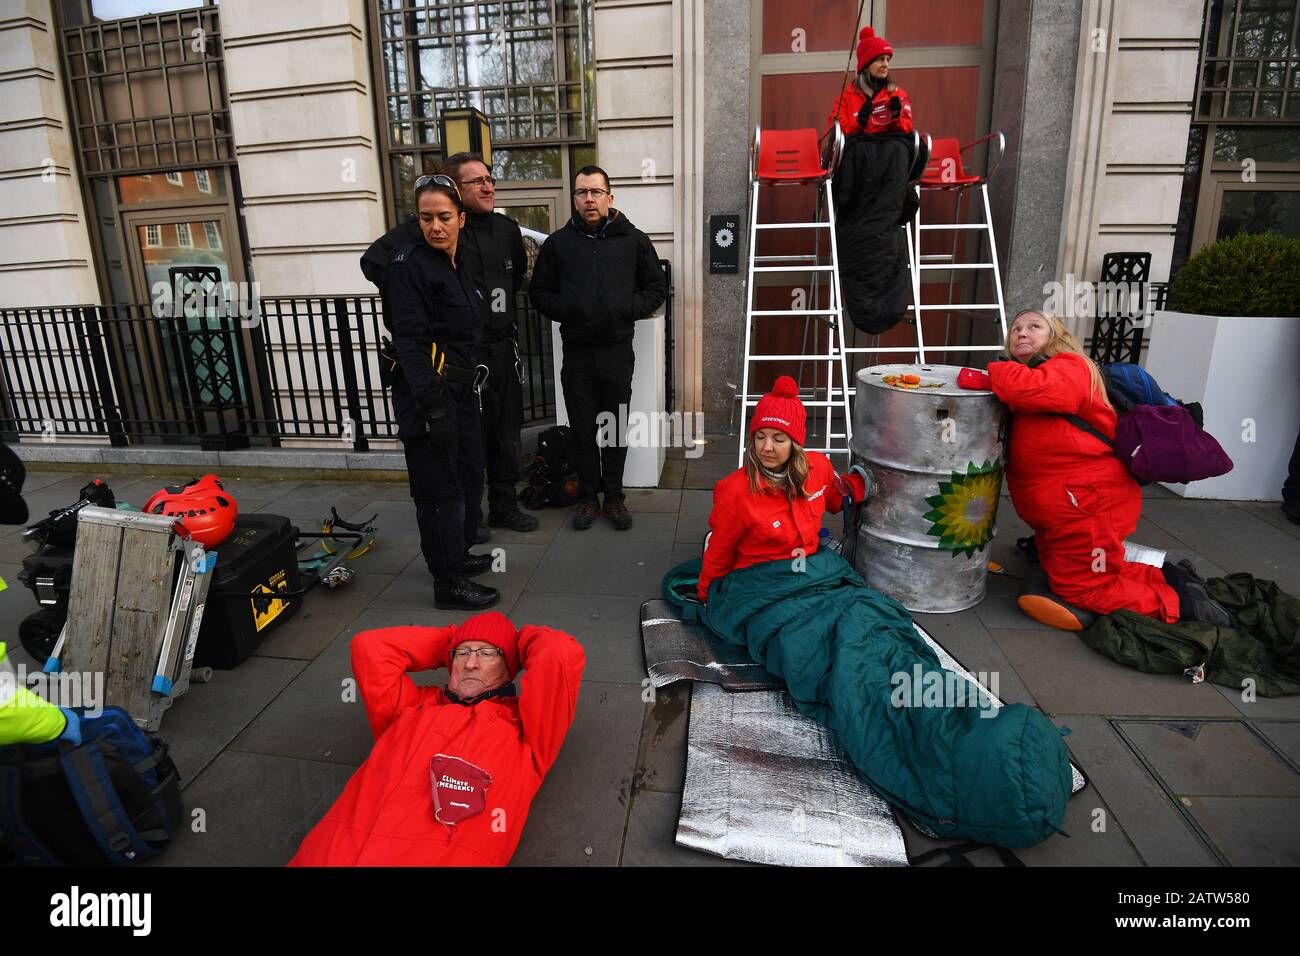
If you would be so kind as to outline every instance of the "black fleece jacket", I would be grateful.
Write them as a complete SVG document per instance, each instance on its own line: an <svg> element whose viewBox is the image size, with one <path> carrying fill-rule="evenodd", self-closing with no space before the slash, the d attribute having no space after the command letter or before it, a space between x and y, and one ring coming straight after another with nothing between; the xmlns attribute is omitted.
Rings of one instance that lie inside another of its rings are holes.
<svg viewBox="0 0 1300 956"><path fill-rule="evenodd" d="M529 291L533 305L547 317L559 322L565 346L611 344L633 338L635 321L649 316L667 299L667 281L650 239L614 208L607 221L596 231L589 230L577 215L545 241L539 253Z"/></svg>

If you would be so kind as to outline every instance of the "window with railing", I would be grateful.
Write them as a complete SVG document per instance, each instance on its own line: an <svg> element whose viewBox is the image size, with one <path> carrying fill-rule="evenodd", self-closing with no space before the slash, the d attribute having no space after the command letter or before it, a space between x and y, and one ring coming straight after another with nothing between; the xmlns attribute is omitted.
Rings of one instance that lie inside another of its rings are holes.
<svg viewBox="0 0 1300 956"><path fill-rule="evenodd" d="M378 0L372 6L373 52L382 105L381 129L388 162L387 173L393 212L400 216L415 179L443 160L438 123L441 112L451 106L474 106L491 121L495 175L503 181L565 181L573 167L593 160L595 133L595 107L591 0L507 0L486 3L475 0Z"/></svg>
<svg viewBox="0 0 1300 956"><path fill-rule="evenodd" d="M1172 263L1175 272L1190 255L1210 242L1241 232L1300 235L1300 4L1293 0L1207 0L1183 191Z"/></svg>
<svg viewBox="0 0 1300 956"><path fill-rule="evenodd" d="M216 5L191 3L164 4L136 2L107 3L65 0L60 5L62 52L76 139L84 172L89 175L124 170L170 169L234 159L224 75L221 36Z"/></svg>

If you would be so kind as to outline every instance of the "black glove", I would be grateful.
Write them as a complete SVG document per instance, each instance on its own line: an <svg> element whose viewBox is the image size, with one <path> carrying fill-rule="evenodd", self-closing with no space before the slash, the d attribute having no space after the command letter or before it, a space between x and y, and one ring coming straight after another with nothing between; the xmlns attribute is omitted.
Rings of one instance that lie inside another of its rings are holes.
<svg viewBox="0 0 1300 956"><path fill-rule="evenodd" d="M438 388L434 395L433 404L424 410L426 431L432 434L436 431L441 431L449 414L449 403L442 390Z"/></svg>
<svg viewBox="0 0 1300 956"><path fill-rule="evenodd" d="M901 98L895 95L890 98L889 104L890 106L890 114L892 118L896 119L900 117L901 113Z"/></svg>
<svg viewBox="0 0 1300 956"><path fill-rule="evenodd" d="M871 101L866 101L857 114L857 121L858 125L865 129L867 127L871 112L872 106Z"/></svg>

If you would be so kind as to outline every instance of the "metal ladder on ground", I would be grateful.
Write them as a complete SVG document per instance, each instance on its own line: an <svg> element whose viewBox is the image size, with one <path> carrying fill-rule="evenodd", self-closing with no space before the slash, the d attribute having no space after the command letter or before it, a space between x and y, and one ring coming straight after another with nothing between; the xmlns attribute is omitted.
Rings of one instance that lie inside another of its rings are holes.
<svg viewBox="0 0 1300 956"><path fill-rule="evenodd" d="M942 354L956 352L998 352L1004 349L1007 338L1007 320L987 187L990 178L1000 164L1005 151L1005 138L1001 132L994 132L962 145L955 137L932 140L928 161L919 181L922 197L928 190L954 193L955 208L952 223L925 223L919 210L909 231L908 245L913 282L914 307L917 318L919 362L926 363L926 352ZM997 344L971 345L950 345L952 316L965 314L976 320L993 312L999 335ZM964 304L951 302L957 272L991 272L994 302ZM947 292L944 303L923 304L920 300L921 282L924 272L943 271L948 273ZM922 320L927 312L947 312L942 344L925 347L921 342ZM962 155L987 142L996 146L996 158L990 155L983 175L972 173L964 167ZM922 253L922 238L926 232L952 232L952 245L949 253ZM982 221L969 223L962 220L962 201L971 190L977 192L982 205ZM969 232L976 232L976 255L973 261L959 262L961 236ZM978 258L987 239L988 261Z"/></svg>
<svg viewBox="0 0 1300 956"><path fill-rule="evenodd" d="M828 454L847 453L851 432L848 379L831 179L842 153L843 137L837 125L825 161L820 154L818 133L814 129L766 130L756 127L751 157L749 240L741 391L735 396L741 406L737 465L744 465L748 413L763 395L750 392L751 370L758 363L777 362L824 363L825 388L800 386L800 397L806 407L824 411L823 444L806 448ZM815 282L819 274L829 274L830 300L824 309L815 301L807 308L757 309L756 274L812 274ZM760 195L770 187L814 185L818 191L817 212L812 222L759 222ZM782 316L805 318L804 353L755 353L755 320ZM814 230L818 239L814 253L795 255L757 255L757 243L759 232ZM820 230L829 233L830 262L820 261ZM834 431L834 412L838 407L843 419L843 432ZM809 324L815 329L813 351L807 351Z"/></svg>

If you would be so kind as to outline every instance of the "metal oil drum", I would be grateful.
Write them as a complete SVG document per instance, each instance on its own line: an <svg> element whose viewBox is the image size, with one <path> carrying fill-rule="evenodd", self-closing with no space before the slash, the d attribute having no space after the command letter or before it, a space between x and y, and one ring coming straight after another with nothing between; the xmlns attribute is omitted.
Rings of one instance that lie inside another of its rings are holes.
<svg viewBox="0 0 1300 956"><path fill-rule="evenodd" d="M868 470L876 487L861 513L854 566L870 586L898 600L911 611L937 613L961 611L980 602L985 595L987 569L1002 481L1004 408L991 391L967 390L955 384L960 368L954 366L897 364L868 367L857 372L851 448L854 460ZM903 388L885 383L885 376L919 375L920 387Z"/></svg>

